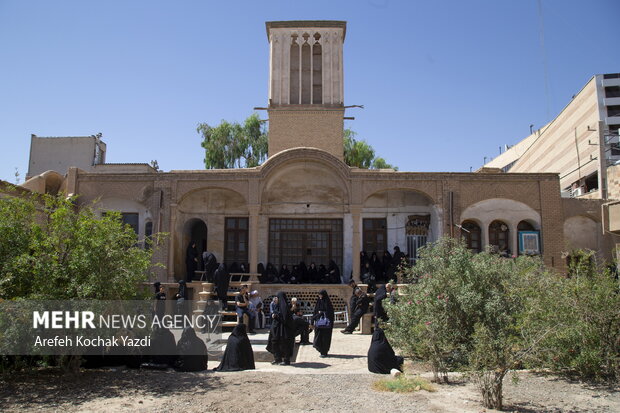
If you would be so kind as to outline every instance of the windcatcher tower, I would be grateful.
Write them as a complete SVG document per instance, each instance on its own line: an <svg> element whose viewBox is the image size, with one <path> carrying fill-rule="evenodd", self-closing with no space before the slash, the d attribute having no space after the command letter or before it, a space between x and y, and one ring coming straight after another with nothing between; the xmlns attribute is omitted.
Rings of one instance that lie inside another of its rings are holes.
<svg viewBox="0 0 620 413"><path fill-rule="evenodd" d="M343 129L344 125L343 86L343 47L346 31L346 21L278 21L266 23L267 34L270 45L270 68L269 91L269 157L283 150L298 147L316 147L343 160Z"/></svg>

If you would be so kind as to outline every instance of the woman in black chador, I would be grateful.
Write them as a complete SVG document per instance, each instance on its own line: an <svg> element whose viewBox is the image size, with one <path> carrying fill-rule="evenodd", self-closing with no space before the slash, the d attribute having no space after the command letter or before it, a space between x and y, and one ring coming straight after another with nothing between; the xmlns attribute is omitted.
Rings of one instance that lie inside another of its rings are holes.
<svg viewBox="0 0 620 413"><path fill-rule="evenodd" d="M176 358L176 342L173 334L169 329L155 325L150 336L151 342L149 353L149 362L162 367L162 368L175 366Z"/></svg>
<svg viewBox="0 0 620 413"><path fill-rule="evenodd" d="M166 294L164 288L159 281L153 284L156 290L155 299L155 314L158 318L160 322L165 314Z"/></svg>
<svg viewBox="0 0 620 413"><path fill-rule="evenodd" d="M371 372L381 374L389 374L393 368L402 371L402 366L404 359L400 356L396 356L394 351L385 336L384 331L380 328L375 328L368 353L367 357L368 363L368 370Z"/></svg>
<svg viewBox="0 0 620 413"><path fill-rule="evenodd" d="M308 269L308 282L311 283L318 283L319 281L318 270L315 263L313 262L312 261Z"/></svg>
<svg viewBox="0 0 620 413"><path fill-rule="evenodd" d="M230 275L226 268L225 264L221 263L215 272L214 276L214 280L216 285L216 289L218 300L220 301L221 307L224 311L227 308L228 292L230 280Z"/></svg>
<svg viewBox="0 0 620 413"><path fill-rule="evenodd" d="M191 241L187 248L186 253L186 281L191 282L194 276L197 269L198 261L198 252L196 248L196 244L195 241Z"/></svg>
<svg viewBox="0 0 620 413"><path fill-rule="evenodd" d="M326 290L321 290L314 309L313 315L313 319L315 327L314 332L314 341L313 346L321 355L321 357L327 357L331 344L334 319L334 309ZM317 326L317 321L324 317L326 317L329 321L329 327L321 327Z"/></svg>
<svg viewBox="0 0 620 413"><path fill-rule="evenodd" d="M291 311L287 302L287 298L285 292L278 292L277 296L278 302L274 307L271 315L272 319L272 323L269 335L267 350L274 355L274 364L290 365L290 359L293 353L295 336L295 326Z"/></svg>
<svg viewBox="0 0 620 413"><path fill-rule="evenodd" d="M329 263L327 270L328 274L328 282L334 284L341 284L340 270L338 266L335 262L334 260L330 260Z"/></svg>
<svg viewBox="0 0 620 413"><path fill-rule="evenodd" d="M377 282L388 282L390 281L391 267L393 257L392 256L388 250L385 250L383 256L382 260L383 270L383 277Z"/></svg>
<svg viewBox="0 0 620 413"><path fill-rule="evenodd" d="M227 341L225 351L220 365L213 370L220 371L235 371L255 369L255 365L253 352L249 338L248 338L244 324L238 324L233 330Z"/></svg>
<svg viewBox="0 0 620 413"><path fill-rule="evenodd" d="M176 347L178 357L176 365L177 370L182 371L202 371L207 369L208 357L206 344L200 338L196 336L194 329L190 327L186 327L183 331L182 335Z"/></svg>

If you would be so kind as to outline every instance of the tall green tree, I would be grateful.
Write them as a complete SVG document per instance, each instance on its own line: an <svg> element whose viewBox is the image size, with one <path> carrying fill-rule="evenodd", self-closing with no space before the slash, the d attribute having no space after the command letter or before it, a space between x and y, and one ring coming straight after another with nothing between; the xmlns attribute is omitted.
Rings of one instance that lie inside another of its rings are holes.
<svg viewBox="0 0 620 413"><path fill-rule="evenodd" d="M266 159L268 151L268 140L266 131L257 114L252 114L241 124L235 122L231 123L223 120L218 126L213 127L205 123L200 123L197 128L197 132L202 135L203 139L201 145L205 150L204 162L207 169L220 169L250 167L258 166Z"/></svg>
<svg viewBox="0 0 620 413"><path fill-rule="evenodd" d="M211 126L206 123L200 123L197 128L197 132L202 135L203 139L201 145L205 150L205 156L204 161L206 169L221 169L251 167L257 166L266 160L268 152L268 134L264 125L260 120L257 114L253 114L242 123L223 121L217 126ZM344 130L343 142L345 163L350 166L366 169L393 169L398 170L398 168L386 162L384 158L375 156L375 150L364 140L357 140L355 132L348 128Z"/></svg>
<svg viewBox="0 0 620 413"><path fill-rule="evenodd" d="M357 133L348 128L344 130L344 159L346 164L350 166L366 169L387 169L389 168L398 170L398 168L387 163L384 158L378 157L375 154L375 150L364 140L358 140L355 138Z"/></svg>

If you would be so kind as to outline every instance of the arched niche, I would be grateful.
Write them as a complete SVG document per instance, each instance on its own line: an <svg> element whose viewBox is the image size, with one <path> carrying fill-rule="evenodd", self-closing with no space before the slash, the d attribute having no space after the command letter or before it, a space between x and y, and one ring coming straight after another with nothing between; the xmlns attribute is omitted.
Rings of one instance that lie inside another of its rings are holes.
<svg viewBox="0 0 620 413"><path fill-rule="evenodd" d="M414 260L417 255L417 250L428 242L436 241L441 236L441 209L435 205L431 197L422 192L409 189L388 189L374 192L363 201L362 214L363 224L362 245L369 245L366 238L374 235L365 229L372 225L367 225L369 220L384 220L385 228L385 237L387 241L386 249L393 251L394 246L399 246L402 252L409 255L410 259Z"/></svg>
<svg viewBox="0 0 620 413"><path fill-rule="evenodd" d="M239 193L233 190L214 187L216 188L202 188L191 191L183 196L178 205L178 212L185 214L199 214L204 215L208 214L231 215L247 215L248 211L246 199Z"/></svg>
<svg viewBox="0 0 620 413"><path fill-rule="evenodd" d="M508 236L508 248L512 254L518 253L518 227L520 222L525 221L530 225L537 230L542 230L540 214L529 206L521 202L510 199L500 198L491 198L473 204L464 209L460 217L460 223L468 220L477 222L481 229L481 235L483 250L485 246L489 245L490 241L497 243L496 237L497 233L493 236L494 240L490 240L489 228L494 221L499 221L506 225Z"/></svg>
<svg viewBox="0 0 620 413"><path fill-rule="evenodd" d="M339 172L324 162L317 160L301 160L299 161L291 161L280 165L271 171L263 186L261 198L262 212L266 214L341 214L345 212L348 201L348 192L345 182L341 179Z"/></svg>

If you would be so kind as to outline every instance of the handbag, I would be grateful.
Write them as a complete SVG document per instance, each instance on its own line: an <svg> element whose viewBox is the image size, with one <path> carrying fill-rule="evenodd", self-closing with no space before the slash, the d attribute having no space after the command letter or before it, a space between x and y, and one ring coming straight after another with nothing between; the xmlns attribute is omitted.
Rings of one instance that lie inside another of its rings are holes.
<svg viewBox="0 0 620 413"><path fill-rule="evenodd" d="M319 319L315 321L315 327L321 329L325 329L330 328L332 327L332 323L330 319L326 317L327 316L323 313Z"/></svg>

